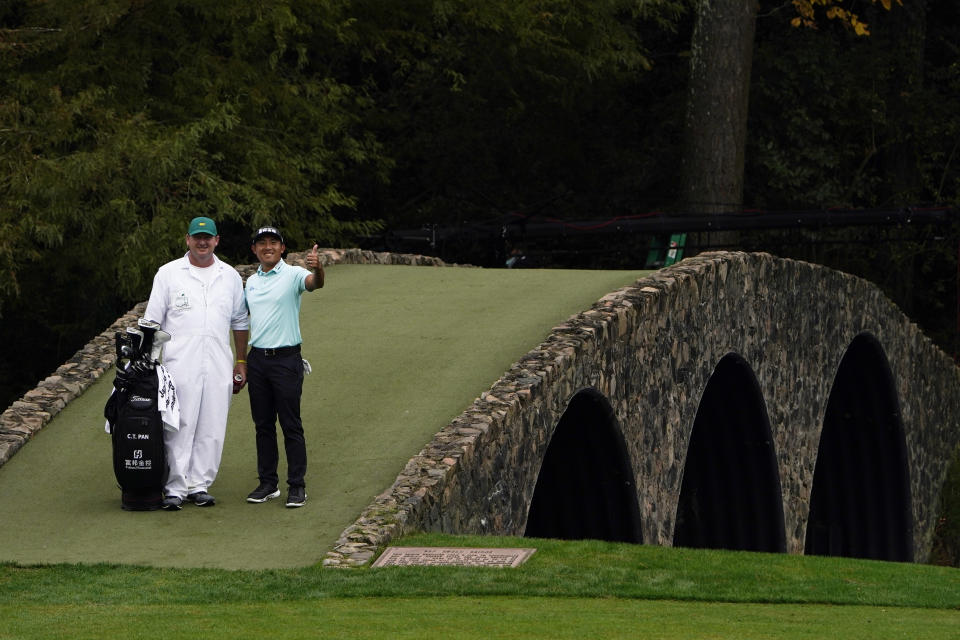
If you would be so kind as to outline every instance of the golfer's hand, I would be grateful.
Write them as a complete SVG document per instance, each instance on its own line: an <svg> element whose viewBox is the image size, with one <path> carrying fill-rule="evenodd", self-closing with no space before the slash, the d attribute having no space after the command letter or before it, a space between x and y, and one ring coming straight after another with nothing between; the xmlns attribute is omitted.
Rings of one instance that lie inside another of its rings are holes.
<svg viewBox="0 0 960 640"><path fill-rule="evenodd" d="M321 266L320 258L318 252L318 245L315 243L312 249L307 255L306 258L306 264L308 268L314 271Z"/></svg>
<svg viewBox="0 0 960 640"><path fill-rule="evenodd" d="M315 244L304 260L307 268L313 272L307 278L307 289L311 291L324 286L325 275L320 256L318 252L318 245Z"/></svg>

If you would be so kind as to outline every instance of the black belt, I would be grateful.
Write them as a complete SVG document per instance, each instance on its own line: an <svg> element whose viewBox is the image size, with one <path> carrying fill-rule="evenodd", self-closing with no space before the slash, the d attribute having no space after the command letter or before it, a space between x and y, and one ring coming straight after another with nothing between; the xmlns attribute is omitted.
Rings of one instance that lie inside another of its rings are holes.
<svg viewBox="0 0 960 640"><path fill-rule="evenodd" d="M296 354L300 353L301 349L301 345L296 345L292 346L288 346L275 348L265 348L253 347L250 349L251 353L257 353L267 357L284 356Z"/></svg>

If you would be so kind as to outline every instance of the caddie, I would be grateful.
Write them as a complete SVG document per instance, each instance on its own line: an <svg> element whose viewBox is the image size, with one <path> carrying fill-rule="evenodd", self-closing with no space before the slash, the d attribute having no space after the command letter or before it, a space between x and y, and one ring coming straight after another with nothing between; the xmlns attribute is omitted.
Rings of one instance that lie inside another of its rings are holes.
<svg viewBox="0 0 960 640"><path fill-rule="evenodd" d="M177 390L180 409L179 430L165 432L164 437L169 473L164 492L163 509L180 510L185 499L201 507L213 506L216 500L208 491L215 479L220 465L229 408L234 390L233 377L238 374L243 384L246 379L246 365L242 362L235 363L229 342L231 330L237 354L246 354L249 329L242 279L235 269L214 255L219 239L216 223L208 217L197 217L190 221L185 240L188 252L182 257L165 264L156 273L144 318L157 322L172 338L165 346L163 364L172 376Z"/></svg>

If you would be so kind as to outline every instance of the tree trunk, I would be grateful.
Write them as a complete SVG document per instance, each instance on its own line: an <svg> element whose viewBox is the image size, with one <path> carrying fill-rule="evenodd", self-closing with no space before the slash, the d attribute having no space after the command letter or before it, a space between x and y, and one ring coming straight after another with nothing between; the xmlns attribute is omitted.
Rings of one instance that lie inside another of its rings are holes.
<svg viewBox="0 0 960 640"><path fill-rule="evenodd" d="M694 214L731 212L742 209L743 177L750 78L757 7L757 0L700 0L691 47L691 62L682 169L683 173L681 203L686 212Z"/></svg>

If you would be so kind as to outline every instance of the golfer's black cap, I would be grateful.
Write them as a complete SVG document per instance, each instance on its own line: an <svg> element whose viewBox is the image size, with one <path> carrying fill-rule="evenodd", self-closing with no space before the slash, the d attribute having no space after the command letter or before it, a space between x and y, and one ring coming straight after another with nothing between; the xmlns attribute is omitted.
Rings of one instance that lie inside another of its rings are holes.
<svg viewBox="0 0 960 640"><path fill-rule="evenodd" d="M253 243L257 242L262 236L272 235L276 237L280 242L285 244L283 237L278 228L270 226L258 228L253 237Z"/></svg>

